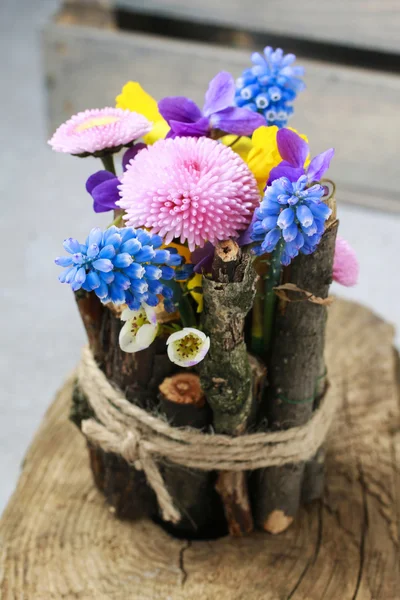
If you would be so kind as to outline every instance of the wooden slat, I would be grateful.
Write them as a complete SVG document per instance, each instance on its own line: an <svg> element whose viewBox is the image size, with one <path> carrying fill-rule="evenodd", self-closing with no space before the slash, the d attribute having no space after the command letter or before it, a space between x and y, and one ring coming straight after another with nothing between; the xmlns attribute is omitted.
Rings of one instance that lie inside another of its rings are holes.
<svg viewBox="0 0 400 600"><path fill-rule="evenodd" d="M279 536L256 533L238 540L227 537L212 541L188 541L171 538L158 526L146 520L134 522L117 520L107 507L103 497L95 488L89 468L87 450L83 438L67 417L72 395L72 379L67 382L48 412L26 457L18 486L0 522L0 597L4 600L128 600L244 600L395 600L399 598L399 472L395 462L400 446L399 417L392 328L365 308L348 302L336 301L329 310L327 341L327 362L329 377L343 383L343 405L338 413L328 442L327 477L323 501L302 509L293 526Z"/></svg>
<svg viewBox="0 0 400 600"><path fill-rule="evenodd" d="M278 34L313 41L334 43L354 47L400 53L400 4L397 0L249 0L245 2L241 0L170 0L112 0L115 5L133 10L225 26L265 33Z"/></svg>
<svg viewBox="0 0 400 600"><path fill-rule="evenodd" d="M128 79L140 81L144 88L159 99L168 95L186 95L201 103L209 80L221 69L230 70L236 77L249 62L248 52L200 44L168 40L139 34L124 34L112 31L52 24L47 27L44 36L44 51L46 75L48 86L49 132L53 130L74 112L91 107L113 105L115 96ZM381 209L400 210L398 190L398 132L400 128L400 78L359 69L352 69L303 60L306 68L308 89L299 96L291 125L309 136L312 155L332 146L336 147L336 155L329 175L338 183L340 199Z"/></svg>

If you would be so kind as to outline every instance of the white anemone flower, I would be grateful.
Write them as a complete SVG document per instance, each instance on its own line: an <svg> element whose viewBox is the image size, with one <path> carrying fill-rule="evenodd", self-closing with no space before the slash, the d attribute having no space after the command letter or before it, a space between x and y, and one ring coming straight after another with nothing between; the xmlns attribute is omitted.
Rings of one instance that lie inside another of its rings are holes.
<svg viewBox="0 0 400 600"><path fill-rule="evenodd" d="M158 329L156 313L155 309L145 304L143 304L139 310L133 310L126 308L121 315L121 320L126 321L121 330L119 336L119 343L120 347L124 352L133 353L143 350L149 347L156 337Z"/></svg>
<svg viewBox="0 0 400 600"><path fill-rule="evenodd" d="M194 328L186 327L181 330L170 335L167 341L167 350L169 359L174 363L182 367L191 367L203 360L207 353L210 347L210 338L206 336L203 332Z"/></svg>

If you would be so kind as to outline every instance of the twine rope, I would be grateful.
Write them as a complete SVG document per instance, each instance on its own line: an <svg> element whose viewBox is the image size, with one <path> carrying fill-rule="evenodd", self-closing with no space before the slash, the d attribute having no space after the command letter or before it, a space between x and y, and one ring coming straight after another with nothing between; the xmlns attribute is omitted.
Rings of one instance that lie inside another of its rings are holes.
<svg viewBox="0 0 400 600"><path fill-rule="evenodd" d="M112 385L98 366L89 348L85 346L78 369L79 384L97 418L82 421L82 430L87 439L107 452L119 454L131 465L144 472L148 483L155 493L164 519L175 523L179 522L181 516L164 483L157 463L168 461L184 467L208 471L218 470L235 471L244 471L305 461L313 456L325 440L341 395L336 377L331 383L319 407L306 424L286 430L248 434L236 437L218 434L206 434L193 429L172 427L166 422L127 401L122 392Z"/></svg>

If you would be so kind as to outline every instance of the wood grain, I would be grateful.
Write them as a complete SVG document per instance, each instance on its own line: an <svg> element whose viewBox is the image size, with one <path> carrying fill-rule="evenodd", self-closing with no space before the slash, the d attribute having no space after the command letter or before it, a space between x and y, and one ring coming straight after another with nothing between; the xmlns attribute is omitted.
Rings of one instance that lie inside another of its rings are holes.
<svg viewBox="0 0 400 600"><path fill-rule="evenodd" d="M245 2L241 0L201 0L145 0L112 0L115 6L148 13L237 28L270 34L289 36L302 39L384 51L400 52L400 6L396 0L338 0L334 3L330 0L267 0L252 0Z"/></svg>
<svg viewBox="0 0 400 600"><path fill-rule="evenodd" d="M66 383L48 412L26 457L18 487L0 523L0 597L4 600L59 600L63 599L98 600L168 600L245 600L396 600L399 596L399 535L400 473L395 461L400 455L399 413L395 355L392 346L393 328L366 309L350 302L338 301L329 309L327 360L330 377L339 378L343 386L343 409L336 420L328 446L327 480L324 500L301 510L299 518L287 532L276 537L261 533L238 539L224 538L211 542L190 542L172 538L148 520L135 523L116 520L92 482L84 440L67 418L71 398L72 378Z"/></svg>
<svg viewBox="0 0 400 600"><path fill-rule="evenodd" d="M238 76L250 61L250 52L203 44L169 40L148 35L119 33L106 30L52 24L46 28L43 39L46 80L48 85L49 132L77 111L92 107L112 105L125 82L130 79L140 81L143 87L157 99L170 95L186 95L203 105L208 82L219 70L227 70ZM301 94L296 102L296 113L290 124L309 136L312 155L333 146L337 152L328 175L336 181L340 192L339 201L347 201L376 208L400 211L398 188L398 131L400 127L400 78L393 75L381 74L363 69L348 68L303 60L306 70L307 90Z"/></svg>

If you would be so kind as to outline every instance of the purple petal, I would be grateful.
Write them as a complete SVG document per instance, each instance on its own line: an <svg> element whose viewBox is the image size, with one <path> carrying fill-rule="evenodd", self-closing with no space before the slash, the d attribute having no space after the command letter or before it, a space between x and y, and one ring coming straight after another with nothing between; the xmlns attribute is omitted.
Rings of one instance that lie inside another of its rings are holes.
<svg viewBox="0 0 400 600"><path fill-rule="evenodd" d="M133 146L127 150L124 154L122 159L122 163L123 171L126 171L128 165L131 160L134 159L138 152L148 146L144 143L138 143Z"/></svg>
<svg viewBox="0 0 400 600"><path fill-rule="evenodd" d="M266 124L265 118L260 114L244 108L230 107L213 114L210 119L210 122L213 128L219 129L227 133L230 133L238 135L250 135L259 127Z"/></svg>
<svg viewBox="0 0 400 600"><path fill-rule="evenodd" d="M199 119L196 123L184 123L172 120L174 121L169 122L171 129L170 135L167 135L167 137L189 136L195 137L199 137L207 135L209 130L209 123L208 118L204 118Z"/></svg>
<svg viewBox="0 0 400 600"><path fill-rule="evenodd" d="M300 176L304 174L304 169L302 168L290 166L285 160L277 166L272 169L269 176L268 185L269 185L274 181L282 177L286 177L289 181L294 182L298 180Z"/></svg>
<svg viewBox="0 0 400 600"><path fill-rule="evenodd" d="M284 127L277 132L277 144L279 152L284 161L286 161L296 167L303 167L309 151L309 148L307 142L294 132Z"/></svg>
<svg viewBox="0 0 400 600"><path fill-rule="evenodd" d="M308 178L309 182L319 181L328 169L330 165L331 159L333 158L335 150L331 148L313 158L308 168L307 173Z"/></svg>
<svg viewBox="0 0 400 600"><path fill-rule="evenodd" d="M205 96L205 102L203 112L205 116L209 116L214 113L222 110L233 105L235 93L235 84L233 76L229 72L222 71L215 76L211 81Z"/></svg>
<svg viewBox="0 0 400 600"><path fill-rule="evenodd" d="M86 185L86 189L89 194L92 194L93 189L104 182L109 180L115 178L115 175L109 171L105 170L101 170L91 175L87 180Z"/></svg>
<svg viewBox="0 0 400 600"><path fill-rule="evenodd" d="M202 273L203 268L205 272L209 272L211 270L211 266L214 255L214 246L210 242L206 242L204 247L194 250L191 254L191 262L195 265L194 270L195 273Z"/></svg>
<svg viewBox="0 0 400 600"><path fill-rule="evenodd" d="M94 188L91 195L92 195L94 201L93 208L96 213L106 212L113 209L117 208L116 203L120 198L118 187L120 183L119 179L117 177L113 177L113 179L102 183Z"/></svg>
<svg viewBox="0 0 400 600"><path fill-rule="evenodd" d="M252 216L252 219L250 224L247 229L242 232L241 233L238 239L236 240L239 246L242 247L249 244L253 243L254 239L253 241L252 236L254 223L258 220L257 219L255 211Z"/></svg>
<svg viewBox="0 0 400 600"><path fill-rule="evenodd" d="M178 96L176 97L167 97L161 100L158 104L159 111L167 122L176 121L186 123L192 123L197 121L202 117L202 113L199 107L191 100L183 96Z"/></svg>

